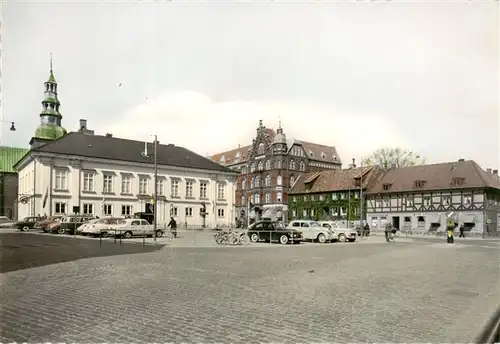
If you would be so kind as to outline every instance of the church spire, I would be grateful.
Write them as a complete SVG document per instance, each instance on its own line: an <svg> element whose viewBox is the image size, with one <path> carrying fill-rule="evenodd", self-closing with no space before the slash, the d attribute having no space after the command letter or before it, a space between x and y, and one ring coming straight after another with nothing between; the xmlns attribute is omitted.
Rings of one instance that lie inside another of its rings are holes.
<svg viewBox="0 0 500 344"><path fill-rule="evenodd" d="M58 97L57 83L54 76L52 65L52 53L50 56L50 72L49 79L44 84L45 88L44 93L44 98L41 103L42 105L42 110L40 114L41 122L34 135L33 139L50 140L55 140L67 134L65 129L61 127L62 114L59 112L60 104Z"/></svg>

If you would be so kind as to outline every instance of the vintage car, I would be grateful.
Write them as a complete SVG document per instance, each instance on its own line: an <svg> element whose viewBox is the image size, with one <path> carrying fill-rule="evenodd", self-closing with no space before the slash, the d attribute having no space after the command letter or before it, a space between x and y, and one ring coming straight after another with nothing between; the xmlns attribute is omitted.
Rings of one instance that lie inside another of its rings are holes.
<svg viewBox="0 0 500 344"><path fill-rule="evenodd" d="M355 229L340 226L337 222L333 221L319 221L318 223L321 227L330 229L332 234L332 240L343 242L349 241L350 242L354 242L357 238L357 234Z"/></svg>
<svg viewBox="0 0 500 344"><path fill-rule="evenodd" d="M42 220L42 217L38 217L34 216L36 217L25 217L23 220L17 221L13 223L12 227L20 230L25 232L30 230L34 228L35 223L36 223L41 220Z"/></svg>
<svg viewBox="0 0 500 344"><path fill-rule="evenodd" d="M141 219L123 219L119 220L117 224L112 226L113 228L107 231L107 235L126 238L131 238L134 236L142 237L154 235L154 226L150 224L147 220ZM156 233L156 237L162 237L165 232L161 229L157 228Z"/></svg>
<svg viewBox="0 0 500 344"><path fill-rule="evenodd" d="M107 235L109 230L112 230L124 220L123 218L102 218L100 219L92 220L85 223L77 229L77 233L81 233L83 235L88 235L96 237L103 236Z"/></svg>
<svg viewBox="0 0 500 344"><path fill-rule="evenodd" d="M44 233L45 231L47 234L48 230L47 227L51 224L53 223L57 223L62 217L63 216L52 216L45 219L38 221L34 224L34 228L37 229L42 229Z"/></svg>
<svg viewBox="0 0 500 344"><path fill-rule="evenodd" d="M331 230L327 227L321 227L317 221L309 220L293 220L288 224L287 228L300 230L303 234L304 239L314 241L316 241L320 243L324 243L332 241L334 239Z"/></svg>
<svg viewBox="0 0 500 344"><path fill-rule="evenodd" d="M50 230L50 232L60 234L64 234L66 233L71 234L76 233L76 229L84 223L90 220L95 219L95 216L91 215L71 215L67 216L63 216L58 222L54 223L49 226L47 226L47 230Z"/></svg>
<svg viewBox="0 0 500 344"><path fill-rule="evenodd" d="M300 230L294 229L286 228L281 224L279 222L267 220L259 221L252 224L249 228L247 233L249 237L252 242L265 241L274 242L278 242L284 245L291 243L300 243L303 239L303 235Z"/></svg>

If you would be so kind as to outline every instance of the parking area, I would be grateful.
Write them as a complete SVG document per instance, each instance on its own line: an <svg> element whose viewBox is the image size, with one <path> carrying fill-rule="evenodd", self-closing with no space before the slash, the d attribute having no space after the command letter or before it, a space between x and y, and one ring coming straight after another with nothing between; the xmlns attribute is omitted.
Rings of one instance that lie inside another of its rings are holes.
<svg viewBox="0 0 500 344"><path fill-rule="evenodd" d="M196 246L171 247L158 245L108 244L106 250L136 249L140 254L116 254L68 260L57 258L60 263L41 266L3 273L1 278L2 330L0 342L197 342L244 343L277 342L287 343L306 342L471 342L492 313L500 298L500 279L498 247L493 247L401 240L389 245L375 236L356 244L252 245L227 249ZM62 251L58 247L30 248L34 244L72 242L67 250L77 250L79 245L97 250L99 240L65 238L54 235L21 234L0 238L2 245L19 243L22 238L31 238L24 246L38 251L31 253L34 261L50 252L57 257Z"/></svg>

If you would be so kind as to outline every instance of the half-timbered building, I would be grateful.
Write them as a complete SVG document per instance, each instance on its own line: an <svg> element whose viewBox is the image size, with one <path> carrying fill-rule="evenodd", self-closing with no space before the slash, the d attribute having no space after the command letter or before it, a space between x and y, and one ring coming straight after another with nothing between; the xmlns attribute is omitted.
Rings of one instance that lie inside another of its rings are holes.
<svg viewBox="0 0 500 344"><path fill-rule="evenodd" d="M333 220L345 220L352 221L361 219L361 201L362 195L380 176L381 172L378 167L353 167L348 169L317 172L308 173L300 176L291 189L289 193L290 200L289 204L292 219ZM366 202L363 208L366 209ZM362 216L363 220L367 217Z"/></svg>
<svg viewBox="0 0 500 344"><path fill-rule="evenodd" d="M450 215L471 234L500 233L500 183L497 170L490 172L485 171L473 161L460 161L393 169L386 171L379 181L367 191L367 219L372 229L382 229L388 221L395 227L401 230L416 230L424 232L439 232L445 230L447 216Z"/></svg>
<svg viewBox="0 0 500 344"><path fill-rule="evenodd" d="M250 145L213 155L211 159L226 167L239 172L235 199L236 217L245 223L249 219L269 218L286 221L288 217L288 190L302 174L314 171L341 169L342 162L335 147L302 141L287 137L280 125L276 132L272 129L266 128L261 119L256 131L256 136Z"/></svg>

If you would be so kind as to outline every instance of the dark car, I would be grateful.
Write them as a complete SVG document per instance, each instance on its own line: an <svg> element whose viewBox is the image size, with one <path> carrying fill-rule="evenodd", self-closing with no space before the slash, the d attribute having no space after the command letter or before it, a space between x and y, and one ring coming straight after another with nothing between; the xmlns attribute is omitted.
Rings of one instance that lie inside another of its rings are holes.
<svg viewBox="0 0 500 344"><path fill-rule="evenodd" d="M12 227L20 230L25 232L33 228L34 228L35 223L42 220L44 218L38 217L27 217L22 220L16 221L12 226Z"/></svg>
<svg viewBox="0 0 500 344"><path fill-rule="evenodd" d="M65 216L60 219L60 221L51 224L47 229L54 233L63 234L67 233L70 234L74 234L77 228L86 222L90 220L95 219L95 216L91 215L71 215L69 216Z"/></svg>
<svg viewBox="0 0 500 344"><path fill-rule="evenodd" d="M303 237L302 232L294 229L288 229L284 227L281 223L274 221L267 221L258 221L251 225L248 231L248 236L252 242L264 241L273 242L278 242L282 244L295 243L299 243L303 241Z"/></svg>

